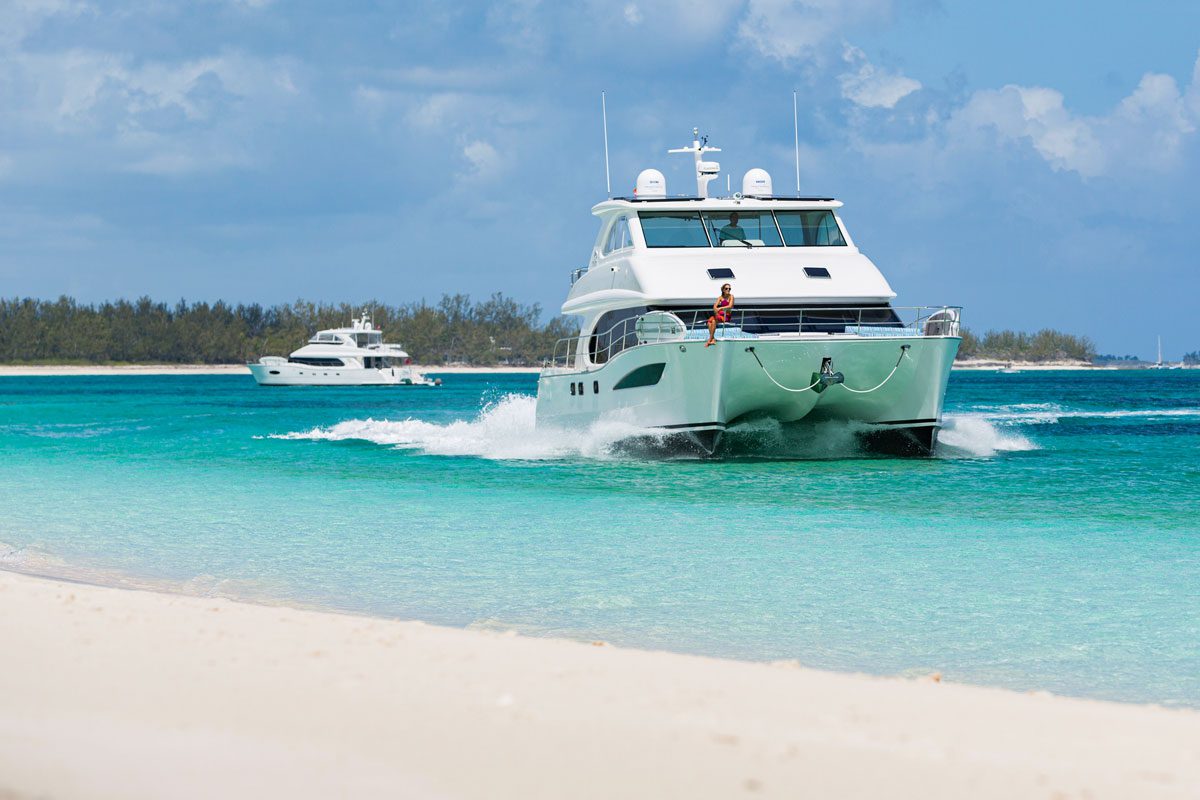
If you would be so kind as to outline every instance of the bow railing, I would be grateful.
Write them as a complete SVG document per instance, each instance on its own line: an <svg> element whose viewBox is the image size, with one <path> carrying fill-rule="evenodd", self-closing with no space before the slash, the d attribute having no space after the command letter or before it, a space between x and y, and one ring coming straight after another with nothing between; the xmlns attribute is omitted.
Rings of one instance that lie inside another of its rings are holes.
<svg viewBox="0 0 1200 800"><path fill-rule="evenodd" d="M718 340L767 340L808 339L830 335L862 337L900 337L959 336L961 329L961 306L863 306L859 307L804 307L790 308L768 307L733 308L716 326L713 337ZM715 314L711 308L672 308L631 313L604 330L558 339L551 358L544 363L544 367L571 370L604 364L620 352L634 347L671 342L704 342L708 336L707 322Z"/></svg>

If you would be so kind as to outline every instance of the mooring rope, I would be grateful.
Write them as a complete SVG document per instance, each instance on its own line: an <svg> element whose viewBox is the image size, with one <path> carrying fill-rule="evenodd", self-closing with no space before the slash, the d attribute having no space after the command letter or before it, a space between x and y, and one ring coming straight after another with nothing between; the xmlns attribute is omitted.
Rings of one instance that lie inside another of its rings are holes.
<svg viewBox="0 0 1200 800"><path fill-rule="evenodd" d="M770 373L760 359L752 346L745 349L752 354L767 377L778 387L786 391L796 393L801 393L812 389L822 381L819 376L814 383L803 389L796 389L785 386L777 381Z"/></svg>
<svg viewBox="0 0 1200 800"><path fill-rule="evenodd" d="M909 345L902 345L900 355L892 370L884 380L870 389L861 390L852 388L842 383L841 386L848 391L859 394L867 394L882 388L893 376L896 372L901 362L907 355Z"/></svg>

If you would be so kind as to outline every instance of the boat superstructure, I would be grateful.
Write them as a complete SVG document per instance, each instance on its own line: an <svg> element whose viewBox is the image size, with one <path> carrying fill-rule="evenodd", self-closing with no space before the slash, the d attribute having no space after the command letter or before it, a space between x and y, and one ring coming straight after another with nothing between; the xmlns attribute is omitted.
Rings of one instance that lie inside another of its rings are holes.
<svg viewBox="0 0 1200 800"><path fill-rule="evenodd" d="M259 385L354 385L429 386L440 385L440 380L427 378L413 367L409 355L399 345L383 343L383 333L373 326L368 313L364 311L359 318L353 319L348 327L320 330L302 347L286 358L269 356L247 365Z"/></svg>
<svg viewBox="0 0 1200 800"><path fill-rule="evenodd" d="M765 417L781 422L842 420L854 426L868 445L904 452L929 453L935 445L949 373L959 344L960 308L949 306L895 308L891 286L870 259L858 249L837 212L843 204L830 197L775 196L769 174L758 168L745 173L741 192L725 198L708 198L707 185L719 174L719 164L704 159L712 149L696 134L691 147L670 151L693 154L698 189L695 196L669 197L662 172L643 170L633 196L606 200L592 207L601 225L587 267L574 271L562 312L583 318L579 335L563 340L538 381L537 424L563 427L584 426L603 419L682 434L712 453L728 426ZM730 284L736 302L728 320L716 326L716 346L705 347L714 302L724 284Z"/></svg>

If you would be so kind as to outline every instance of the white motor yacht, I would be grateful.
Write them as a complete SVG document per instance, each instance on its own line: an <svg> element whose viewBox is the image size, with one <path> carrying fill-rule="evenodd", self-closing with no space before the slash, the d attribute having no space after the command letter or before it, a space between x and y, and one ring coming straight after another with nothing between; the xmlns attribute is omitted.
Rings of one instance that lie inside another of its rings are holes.
<svg viewBox="0 0 1200 800"><path fill-rule="evenodd" d="M588 267L575 271L562 313L582 317L580 334L562 341L538 380L537 425L570 428L608 419L679 434L712 454L726 429L744 420L771 419L784 423L834 420L848 422L868 448L907 454L929 454L935 446L948 378L960 341L960 307L948 306L902 308L891 305L895 294L873 262L857 248L837 212L843 203L828 197L775 196L769 174L758 168L745 173L741 192L725 198L708 198L707 184L719 175L719 164L704 159L712 151L696 132L691 146L670 152L692 154L696 166L696 196L671 197L661 171L641 171L634 196L605 200L591 209L601 222ZM715 330L716 345L705 346L714 303L726 283L732 287L734 308Z"/></svg>
<svg viewBox="0 0 1200 800"><path fill-rule="evenodd" d="M364 312L359 319L352 320L349 327L318 331L306 344L286 358L269 356L247 365L259 385L329 385L352 386L380 385L397 386L440 386L440 379L428 379L412 366L410 357L399 345L384 343L381 332L372 325L368 314Z"/></svg>

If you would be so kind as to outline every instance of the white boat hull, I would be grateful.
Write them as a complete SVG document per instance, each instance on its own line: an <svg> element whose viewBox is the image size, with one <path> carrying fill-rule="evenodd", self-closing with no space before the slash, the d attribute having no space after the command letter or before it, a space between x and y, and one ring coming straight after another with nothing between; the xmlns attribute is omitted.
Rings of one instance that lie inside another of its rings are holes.
<svg viewBox="0 0 1200 800"><path fill-rule="evenodd" d="M548 369L538 381L537 424L564 428L584 427L601 420L620 421L638 426L685 433L711 453L724 429L740 421L767 418L782 422L838 420L864 424L864 436L884 444L883 449L904 449L907 441L914 452L932 451L941 422L943 399L960 338L952 336L889 337L813 336L809 337L724 340L709 348L694 340L645 344L619 352L608 363L586 370ZM615 388L635 370L645 368L650 378L662 363L661 377L651 385ZM824 359L831 359L832 370L843 374L844 382L805 388L817 381Z"/></svg>
<svg viewBox="0 0 1200 800"><path fill-rule="evenodd" d="M292 363L279 359L279 363L270 363L252 363L247 365L258 385L275 386L430 386L440 385L440 380L427 379L417 371L402 367L391 367L376 369L366 369L359 367L324 367Z"/></svg>

